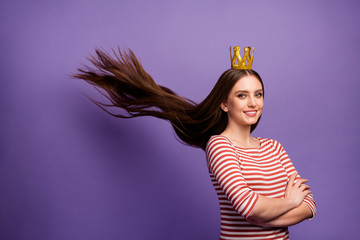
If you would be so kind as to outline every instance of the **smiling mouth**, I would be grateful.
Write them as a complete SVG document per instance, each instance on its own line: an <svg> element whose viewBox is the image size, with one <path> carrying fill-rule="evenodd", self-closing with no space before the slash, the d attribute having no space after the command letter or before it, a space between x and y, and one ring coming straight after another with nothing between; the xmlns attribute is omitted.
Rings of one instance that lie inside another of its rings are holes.
<svg viewBox="0 0 360 240"><path fill-rule="evenodd" d="M256 116L257 111L256 110L254 111L244 111L244 112L247 116L252 117Z"/></svg>

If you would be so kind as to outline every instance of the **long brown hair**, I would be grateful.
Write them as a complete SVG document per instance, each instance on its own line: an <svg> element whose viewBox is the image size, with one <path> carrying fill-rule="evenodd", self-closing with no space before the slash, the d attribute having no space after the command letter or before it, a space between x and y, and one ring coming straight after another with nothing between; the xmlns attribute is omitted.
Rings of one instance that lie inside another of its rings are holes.
<svg viewBox="0 0 360 240"><path fill-rule="evenodd" d="M157 85L150 75L144 70L140 62L131 50L125 51L118 50L118 53L113 51L115 57L112 57L107 53L98 49L95 56L91 56L89 60L94 66L94 68L88 66L78 69L79 73L72 76L76 78L82 79L98 88L104 89L106 93L101 92L112 104L108 104L102 103L92 99L92 101L105 111L113 116L121 118L131 118L141 116L152 116L170 121L177 135L182 142L191 146L205 149L207 142L212 135L219 134L225 130L227 123L227 113L221 110L220 106L222 102L226 100L230 91L237 81L244 76L249 75L255 76L260 82L264 91L262 79L256 71L252 70L244 70L228 69L223 73L210 93L199 105L190 100L179 96L170 89L160 85ZM113 113L109 111L109 107L117 107L125 110L124 113ZM251 126L251 132L255 129L260 119Z"/></svg>

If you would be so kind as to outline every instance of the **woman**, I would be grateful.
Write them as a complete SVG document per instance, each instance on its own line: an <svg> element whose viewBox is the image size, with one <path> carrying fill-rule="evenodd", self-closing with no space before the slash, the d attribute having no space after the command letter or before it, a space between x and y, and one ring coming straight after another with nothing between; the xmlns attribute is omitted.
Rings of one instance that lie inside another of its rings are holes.
<svg viewBox="0 0 360 240"><path fill-rule="evenodd" d="M287 227L313 217L317 210L306 180L300 178L285 151L279 143L274 140L262 138L255 138L250 135L257 125L260 119L263 107L264 88L260 75L251 69L253 56L250 60L250 48L245 48L248 64L243 63L239 53L235 52L232 62L232 68L223 73L207 98L199 104L179 96L166 87L157 85L150 76L143 68L132 51L115 53L115 59L102 51L96 50L96 56L90 59L95 68L86 67L73 77L82 79L107 92L102 94L110 100L111 104L105 104L94 101L97 105L110 114L117 117L126 118L141 116L152 116L170 121L177 135L183 143L205 150L211 179L218 195L221 213L221 228L220 239L289 239ZM115 114L110 112L105 108L114 106L123 109L125 113ZM236 47L236 52L241 48Z"/></svg>

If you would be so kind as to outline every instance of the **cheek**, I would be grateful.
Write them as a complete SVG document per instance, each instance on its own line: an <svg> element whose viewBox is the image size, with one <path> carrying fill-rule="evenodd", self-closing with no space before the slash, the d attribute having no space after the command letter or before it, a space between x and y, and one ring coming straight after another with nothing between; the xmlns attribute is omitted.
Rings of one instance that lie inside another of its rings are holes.
<svg viewBox="0 0 360 240"><path fill-rule="evenodd" d="M237 99L231 99L227 101L227 105L229 108L230 109L236 109L240 107L241 107L241 102Z"/></svg>
<svg viewBox="0 0 360 240"><path fill-rule="evenodd" d="M242 110L246 108L247 106L247 105L244 101L238 100L236 104L234 104L234 108L239 109L237 110Z"/></svg>

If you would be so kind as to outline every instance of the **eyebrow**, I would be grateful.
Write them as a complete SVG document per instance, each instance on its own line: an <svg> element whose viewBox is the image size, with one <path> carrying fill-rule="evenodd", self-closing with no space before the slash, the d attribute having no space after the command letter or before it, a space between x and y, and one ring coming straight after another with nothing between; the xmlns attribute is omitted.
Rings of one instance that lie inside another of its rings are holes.
<svg viewBox="0 0 360 240"><path fill-rule="evenodd" d="M239 90L235 92L235 94L240 93L249 93L249 91L245 90ZM262 92L263 90L264 89L259 89L254 92Z"/></svg>

